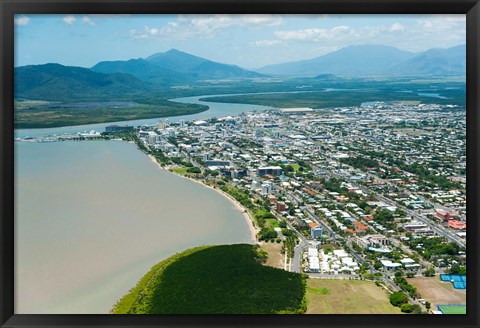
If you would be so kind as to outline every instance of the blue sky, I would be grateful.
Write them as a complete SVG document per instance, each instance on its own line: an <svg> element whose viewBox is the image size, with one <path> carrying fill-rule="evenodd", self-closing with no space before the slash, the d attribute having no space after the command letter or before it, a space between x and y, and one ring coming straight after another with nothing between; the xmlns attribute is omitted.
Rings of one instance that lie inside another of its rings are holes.
<svg viewBox="0 0 480 328"><path fill-rule="evenodd" d="M133 58L143 58L158 52L163 52L173 48L215 61L237 65L247 68L256 68L271 64L313 58L350 45L363 44L380 44L394 46L403 50L419 52L432 48L445 48L465 43L465 15L22 15L15 16L15 65L20 66L32 64L57 63L74 66L90 67L103 60L125 60Z"/></svg>

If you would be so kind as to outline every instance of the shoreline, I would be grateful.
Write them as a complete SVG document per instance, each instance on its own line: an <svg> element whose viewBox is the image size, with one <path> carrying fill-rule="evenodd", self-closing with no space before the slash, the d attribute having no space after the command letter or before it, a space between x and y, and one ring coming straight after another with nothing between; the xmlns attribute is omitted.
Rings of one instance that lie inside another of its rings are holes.
<svg viewBox="0 0 480 328"><path fill-rule="evenodd" d="M162 168L164 170L179 177L186 179L201 185L212 190L213 190L222 195L230 201L242 214L247 224L251 234L252 239L254 243L258 243L257 234L260 230L256 227L255 227L253 223L253 219L247 210L235 199L231 196L220 189L207 185L201 181L185 176L179 174L170 170Z"/></svg>
<svg viewBox="0 0 480 328"><path fill-rule="evenodd" d="M182 178L186 179L201 185L205 187L215 191L223 196L229 200L242 214L246 222L250 232L252 241L256 243L260 242L257 239L257 235L260 230L256 227L255 227L253 219L247 209L244 208L238 201L228 194L222 190L208 185L199 180L188 177L169 170L161 166L153 155L146 154L158 167L159 169Z"/></svg>
<svg viewBox="0 0 480 328"><path fill-rule="evenodd" d="M153 163L155 163L160 170L164 171L199 184L205 187L215 191L229 200L242 214L246 222L250 232L251 238L254 243L259 243L257 236L260 230L258 227L255 227L253 218L250 214L247 209L242 206L239 202L230 195L222 190L208 185L199 180L182 175L175 172L171 170L164 168L156 159L153 155L147 154L140 149L139 150L143 153L148 156Z"/></svg>
<svg viewBox="0 0 480 328"><path fill-rule="evenodd" d="M199 184L205 187L215 191L226 198L234 205L237 210L241 212L244 218L247 223L250 234L254 243L258 243L257 235L260 230L252 223L254 222L252 217L246 208L245 208L234 198L222 190L208 185L199 180L195 179L182 175L170 170L165 168L158 163L156 158L152 155L146 154L142 151L146 155L149 157L151 161L157 165L160 170L173 174L181 178L183 178Z"/></svg>
<svg viewBox="0 0 480 328"><path fill-rule="evenodd" d="M157 165L159 169L166 171L169 171L167 170L160 165L162 164L158 163L158 162L154 156L149 154L146 154L151 160L151 161ZM142 151L144 154L145 154L144 152ZM140 148L139 150L141 151Z"/></svg>

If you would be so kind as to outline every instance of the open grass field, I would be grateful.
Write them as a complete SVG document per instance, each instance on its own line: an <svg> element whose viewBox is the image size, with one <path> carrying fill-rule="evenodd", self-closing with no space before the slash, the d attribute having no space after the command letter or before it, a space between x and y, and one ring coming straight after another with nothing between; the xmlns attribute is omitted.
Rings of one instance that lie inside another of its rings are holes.
<svg viewBox="0 0 480 328"><path fill-rule="evenodd" d="M187 168L185 167L176 167L171 170L176 173L181 175L185 175L187 172Z"/></svg>
<svg viewBox="0 0 480 328"><path fill-rule="evenodd" d="M293 167L294 171L294 172L298 172L298 171L300 167L301 166L297 163L292 163L294 164L288 164Z"/></svg>
<svg viewBox="0 0 480 328"><path fill-rule="evenodd" d="M265 242L261 243L261 249L267 252L268 254L268 258L266 262L264 263L265 265L281 269L284 269L284 254L281 253L282 244L276 243L268 243Z"/></svg>
<svg viewBox="0 0 480 328"><path fill-rule="evenodd" d="M466 304L466 290L460 290L454 288L452 282L441 282L438 276L433 277L423 277L407 278L408 283L417 288L417 290L420 294L421 297L432 304L432 308L434 308L438 305L443 304Z"/></svg>
<svg viewBox="0 0 480 328"><path fill-rule="evenodd" d="M265 223L268 228L272 228L272 229L276 227L279 227L279 224L277 219L267 219L266 218Z"/></svg>
<svg viewBox="0 0 480 328"><path fill-rule="evenodd" d="M462 305L441 305L439 307L443 314L466 314L466 306Z"/></svg>
<svg viewBox="0 0 480 328"><path fill-rule="evenodd" d="M369 281L347 280L307 279L307 314L401 314L400 309L391 305L389 301L388 294L385 290Z"/></svg>
<svg viewBox="0 0 480 328"><path fill-rule="evenodd" d="M264 314L287 313L304 313L306 309L305 290L305 279L302 275L262 265L258 255L256 246L247 244L237 244L235 245L205 246L191 249L175 255L157 264L140 280L138 284L113 307L112 313L119 314Z"/></svg>

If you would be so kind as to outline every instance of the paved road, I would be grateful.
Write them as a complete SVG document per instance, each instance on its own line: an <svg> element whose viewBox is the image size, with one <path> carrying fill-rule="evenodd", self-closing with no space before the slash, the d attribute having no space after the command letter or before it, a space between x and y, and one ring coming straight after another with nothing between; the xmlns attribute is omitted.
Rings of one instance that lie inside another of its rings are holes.
<svg viewBox="0 0 480 328"><path fill-rule="evenodd" d="M308 242L302 241L301 240L300 244L295 247L294 251L294 255L291 261L291 271L294 272L300 273L301 271L301 260L303 252L308 248Z"/></svg>
<svg viewBox="0 0 480 328"><path fill-rule="evenodd" d="M312 217L314 221L315 221L323 227L323 228L334 240L339 239L343 239L343 237L342 237L334 231L316 215L313 210L305 206L301 207L302 211L303 210Z"/></svg>
<svg viewBox="0 0 480 328"><path fill-rule="evenodd" d="M426 224L435 232L439 235L443 236L449 240L456 243L462 247L466 247L466 242L461 239L454 233L448 230L443 227L436 224L427 218L421 216L414 212L414 211L400 205L398 205L390 199L378 194L377 192L373 194L380 200L390 205L395 206L400 208L413 217L418 220Z"/></svg>
<svg viewBox="0 0 480 328"><path fill-rule="evenodd" d="M361 189L366 194L370 193L377 197L381 201L391 206L394 206L400 208L413 217L418 220L426 224L435 232L439 235L444 237L451 241L456 243L462 247L466 247L466 242L459 237L454 233L448 230L443 227L436 224L427 218L423 217L419 215L413 211L403 206L399 205L394 201L364 186L360 186L351 181L349 182L356 187ZM329 171L329 174L336 178L349 178L345 175L341 175L332 171Z"/></svg>

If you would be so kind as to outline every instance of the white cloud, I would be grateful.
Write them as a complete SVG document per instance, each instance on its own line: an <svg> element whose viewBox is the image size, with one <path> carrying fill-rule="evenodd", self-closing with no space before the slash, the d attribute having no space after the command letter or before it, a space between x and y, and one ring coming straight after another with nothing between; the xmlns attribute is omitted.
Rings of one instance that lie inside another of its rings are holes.
<svg viewBox="0 0 480 328"><path fill-rule="evenodd" d="M130 30L130 37L137 39L150 39L154 38L163 39L173 39L184 40L192 38L212 38L218 34L223 32L227 29L237 27L249 29L257 29L265 27L270 27L282 25L282 17L275 15L229 15L217 14L215 15L178 15L176 21L172 21L161 27L151 28L149 27L142 30L134 29ZM155 30L154 34L151 30Z"/></svg>
<svg viewBox="0 0 480 328"><path fill-rule="evenodd" d="M465 15L432 15L427 18L425 18L418 20L414 27L421 33L430 32L428 33L446 31L452 32L460 30L458 29L464 30L466 25L466 19Z"/></svg>
<svg viewBox="0 0 480 328"><path fill-rule="evenodd" d="M329 40L340 37L349 35L352 33L352 29L348 26L344 25L340 25L330 29L320 28L310 28L298 30L282 31L277 31L273 33L278 37L283 40L313 41L318 42L322 41Z"/></svg>
<svg viewBox="0 0 480 328"><path fill-rule="evenodd" d="M423 15L412 22L395 22L388 24L369 25L358 27L343 25L327 28L314 27L295 30L283 30L275 31L274 34L278 39L291 44L297 42L312 42L320 44L325 47L343 47L351 45L366 44L379 44L392 46L401 49L415 52L424 51L433 47L445 48L465 43L465 15Z"/></svg>
<svg viewBox="0 0 480 328"><path fill-rule="evenodd" d="M401 24L397 22L393 24L392 24L389 29L390 32L404 31L405 29L405 27Z"/></svg>
<svg viewBox="0 0 480 328"><path fill-rule="evenodd" d="M280 44L282 44L282 41L278 40L259 40L251 42L250 41L250 46L255 47L267 47L274 46Z"/></svg>
<svg viewBox="0 0 480 328"><path fill-rule="evenodd" d="M161 37L161 34L166 34L168 28L170 30L173 28L175 28L174 24L168 24L164 29L160 30L156 28L152 28L148 26L144 26L143 32L142 30L131 29L130 32L130 37L133 39L148 39Z"/></svg>
<svg viewBox="0 0 480 328"><path fill-rule="evenodd" d="M83 16L82 18L82 22L89 25L94 26L96 26L96 23L92 20L91 19L89 16Z"/></svg>
<svg viewBox="0 0 480 328"><path fill-rule="evenodd" d="M241 20L239 25L241 26L253 28L260 27L268 27L277 26L281 25L283 21L281 16L277 15L268 15L252 14L250 15L243 15L241 16Z"/></svg>
<svg viewBox="0 0 480 328"><path fill-rule="evenodd" d="M465 15L428 15L410 16L404 20L401 16L389 22L372 20L366 25L359 25L346 19L335 25L324 26L329 16L308 15L308 25L304 25L300 28L287 28L291 22L288 18L297 19L305 16L279 15L178 15L177 18L161 25L154 24L130 30L130 38L146 40L186 40L194 38L201 39L211 39L232 32L232 38L241 29L243 33L255 36L257 29L268 28L272 33L270 37L264 35L256 41L246 42L248 47L268 49L280 45L285 49L292 47L298 50L309 43L315 43L309 49L314 48L323 53L327 49L339 49L350 45L371 44L379 44L396 47L400 49L417 52L436 47L443 48L465 43Z"/></svg>
<svg viewBox="0 0 480 328"><path fill-rule="evenodd" d="M76 20L76 18L75 17L71 15L66 15L68 16L64 16L63 21L66 24L70 26L72 26Z"/></svg>
<svg viewBox="0 0 480 328"><path fill-rule="evenodd" d="M26 16L23 15L19 17L14 19L14 24L18 26L24 26L29 24L30 20L30 18Z"/></svg>

